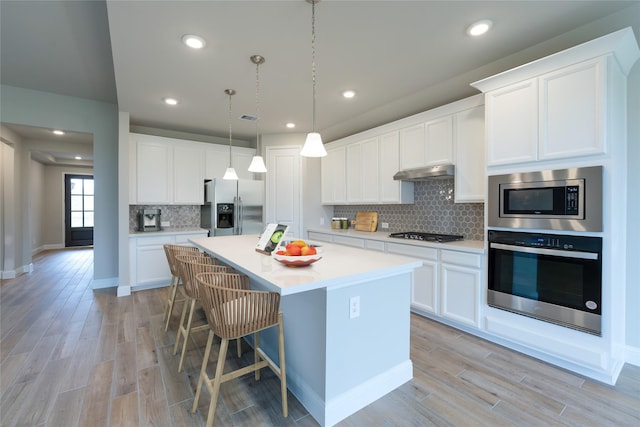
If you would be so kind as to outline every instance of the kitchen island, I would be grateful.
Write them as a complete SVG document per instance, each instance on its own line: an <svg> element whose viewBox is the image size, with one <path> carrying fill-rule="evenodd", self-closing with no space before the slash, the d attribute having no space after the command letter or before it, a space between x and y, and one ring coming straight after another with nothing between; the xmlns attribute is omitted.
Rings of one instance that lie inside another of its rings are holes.
<svg viewBox="0 0 640 427"><path fill-rule="evenodd" d="M287 378L288 388L322 426L331 426L403 384L412 378L412 364L409 356L410 338L410 299L412 271L422 263L411 258L325 243L319 248L323 259L306 267L294 268L286 267L271 257L255 251L258 235L192 238L193 244L250 277L252 288L280 292L284 320ZM268 330L261 335L261 344L269 356L277 360L277 332Z"/></svg>

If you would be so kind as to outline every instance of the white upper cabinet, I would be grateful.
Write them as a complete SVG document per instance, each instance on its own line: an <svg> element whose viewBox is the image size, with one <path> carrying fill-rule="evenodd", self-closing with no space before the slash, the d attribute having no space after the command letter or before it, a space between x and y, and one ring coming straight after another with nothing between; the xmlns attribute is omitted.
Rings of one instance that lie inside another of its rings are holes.
<svg viewBox="0 0 640 427"><path fill-rule="evenodd" d="M399 131L394 131L381 135L379 139L379 202L384 204L399 203L414 203L414 184L410 182L393 180L393 177L400 169Z"/></svg>
<svg viewBox="0 0 640 427"><path fill-rule="evenodd" d="M487 117L486 124L487 128L486 133L489 143L487 149L487 165L494 165L509 164L537 160L537 131L538 127L537 116L537 79L532 79L514 84L486 94L486 111Z"/></svg>
<svg viewBox="0 0 640 427"><path fill-rule="evenodd" d="M618 31L471 84L486 93L487 157L487 166L494 166L578 158L610 155L608 148L609 140L620 140L620 129L624 129L624 98L627 74L640 55L640 51L631 27Z"/></svg>
<svg viewBox="0 0 640 427"><path fill-rule="evenodd" d="M375 203L379 201L379 186L378 182L379 178L378 153L378 138L374 137L362 141L349 144L346 147L346 177L347 199L348 203Z"/></svg>
<svg viewBox="0 0 640 427"><path fill-rule="evenodd" d="M455 193L455 202L483 202L485 195L485 120L484 107L483 105L463 111L454 116L455 133Z"/></svg>
<svg viewBox="0 0 640 427"><path fill-rule="evenodd" d="M448 115L425 123L425 166L445 164L449 164L453 163L453 131L452 116Z"/></svg>
<svg viewBox="0 0 640 427"><path fill-rule="evenodd" d="M346 149L343 144L338 146L326 146L327 155L321 159L321 204L346 204L347 200L346 185Z"/></svg>
<svg viewBox="0 0 640 427"><path fill-rule="evenodd" d="M173 160L172 162L173 149L172 145L154 137L143 135L137 136L136 157L136 178L137 186L136 191L137 195L136 204L171 204L173 201Z"/></svg>
<svg viewBox="0 0 640 427"><path fill-rule="evenodd" d="M412 169L424 166L425 164L425 125L422 123L401 129L400 134L400 170Z"/></svg>
<svg viewBox="0 0 640 427"><path fill-rule="evenodd" d="M205 146L205 178L208 179L222 178L229 164L229 147L216 144L201 144ZM254 180L254 173L247 171L253 156L256 150L240 147L232 147L232 165L240 179L245 179Z"/></svg>
<svg viewBox="0 0 640 427"><path fill-rule="evenodd" d="M202 205L204 202L204 193L203 189L204 175L204 148L198 144L191 144L187 142L175 142L173 146L173 170L174 190L173 203L187 205Z"/></svg>
<svg viewBox="0 0 640 427"><path fill-rule="evenodd" d="M605 74L606 62L605 58L599 58L545 74L539 78L539 141L539 159L549 159L579 155L599 154L605 152L604 133L606 105L603 103L606 98L606 89Z"/></svg>
<svg viewBox="0 0 640 427"><path fill-rule="evenodd" d="M203 183L205 179L222 178L229 163L229 146L147 135L130 133L130 157L131 165L130 172L133 182L130 186L130 204L193 205L202 205L204 201ZM254 179L253 174L247 169L256 150L240 147L232 147L232 163L240 179Z"/></svg>

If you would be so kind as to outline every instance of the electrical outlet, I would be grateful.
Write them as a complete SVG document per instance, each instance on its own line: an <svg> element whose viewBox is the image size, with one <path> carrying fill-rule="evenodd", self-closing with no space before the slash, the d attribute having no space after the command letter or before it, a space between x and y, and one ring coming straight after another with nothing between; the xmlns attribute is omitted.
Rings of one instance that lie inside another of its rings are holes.
<svg viewBox="0 0 640 427"><path fill-rule="evenodd" d="M381 224L381 228L384 229L388 229L389 227L389 223L385 222L382 222Z"/></svg>
<svg viewBox="0 0 640 427"><path fill-rule="evenodd" d="M349 318L351 319L356 318L360 316L360 298L359 296L355 296L350 298L349 309Z"/></svg>
<svg viewBox="0 0 640 427"><path fill-rule="evenodd" d="M325 221L324 217L320 217L320 225L324 225Z"/></svg>
<svg viewBox="0 0 640 427"><path fill-rule="evenodd" d="M164 227L169 227L170 225L170 221L161 221L161 226Z"/></svg>

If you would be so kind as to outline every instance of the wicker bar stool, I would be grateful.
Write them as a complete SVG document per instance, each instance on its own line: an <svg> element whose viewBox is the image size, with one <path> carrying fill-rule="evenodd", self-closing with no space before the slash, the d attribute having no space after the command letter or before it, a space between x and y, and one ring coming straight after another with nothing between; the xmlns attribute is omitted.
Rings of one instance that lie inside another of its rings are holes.
<svg viewBox="0 0 640 427"><path fill-rule="evenodd" d="M207 330L209 326L206 322L204 324L193 326L193 318L197 303L200 299L199 285L195 281L195 276L200 273L208 272L217 273L235 273L233 267L217 265L214 258L182 253L175 254L177 268L183 283L184 291L186 298L183 308L177 333L173 351L173 355L175 355L182 339L183 343L177 372L181 372L183 366L188 340L192 332L197 332Z"/></svg>
<svg viewBox="0 0 640 427"><path fill-rule="evenodd" d="M279 310L280 294L275 292L255 291L250 290L248 276L241 274L228 274L203 273L196 275L196 280L201 286L200 290L203 305L210 329L193 405L192 412L196 412L203 382L204 382L211 396L207 419L207 427L212 427L221 383L231 380L251 372L255 372L255 379L260 380L260 369L268 366L280 378L281 388L282 412L284 417L288 416L283 320L282 314ZM242 337L252 334L254 338L254 364L223 374L229 340ZM266 355L260 347L260 330L278 326L278 342L279 366ZM214 378L208 377L206 370L214 335L221 337L221 344Z"/></svg>
<svg viewBox="0 0 640 427"><path fill-rule="evenodd" d="M163 315L163 321L165 321L165 332L167 331L175 303L186 300L184 296L178 299L178 291L181 280L175 258L175 254L189 254L202 256L211 258L208 255L202 252L197 248L192 246L169 244L163 245L165 252L172 276L169 286L168 295Z"/></svg>

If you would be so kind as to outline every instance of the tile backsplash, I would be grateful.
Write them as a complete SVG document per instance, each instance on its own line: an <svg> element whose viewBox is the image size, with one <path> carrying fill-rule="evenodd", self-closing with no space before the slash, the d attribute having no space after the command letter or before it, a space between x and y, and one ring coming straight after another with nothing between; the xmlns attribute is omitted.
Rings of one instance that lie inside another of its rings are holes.
<svg viewBox="0 0 640 427"><path fill-rule="evenodd" d="M172 230L191 229L200 227L200 205L129 205L129 231L133 232L137 231L138 225L138 212L143 209L161 209L161 221L169 221L171 226L162 228Z"/></svg>
<svg viewBox="0 0 640 427"><path fill-rule="evenodd" d="M454 183L453 179L448 179L421 181L414 182L414 204L396 205L360 205L334 206L334 216L355 219L357 211L369 211L378 212L378 231L381 231L381 222L389 223L389 232L415 231L448 234L459 234L470 240L484 240L484 203L454 203Z"/></svg>

